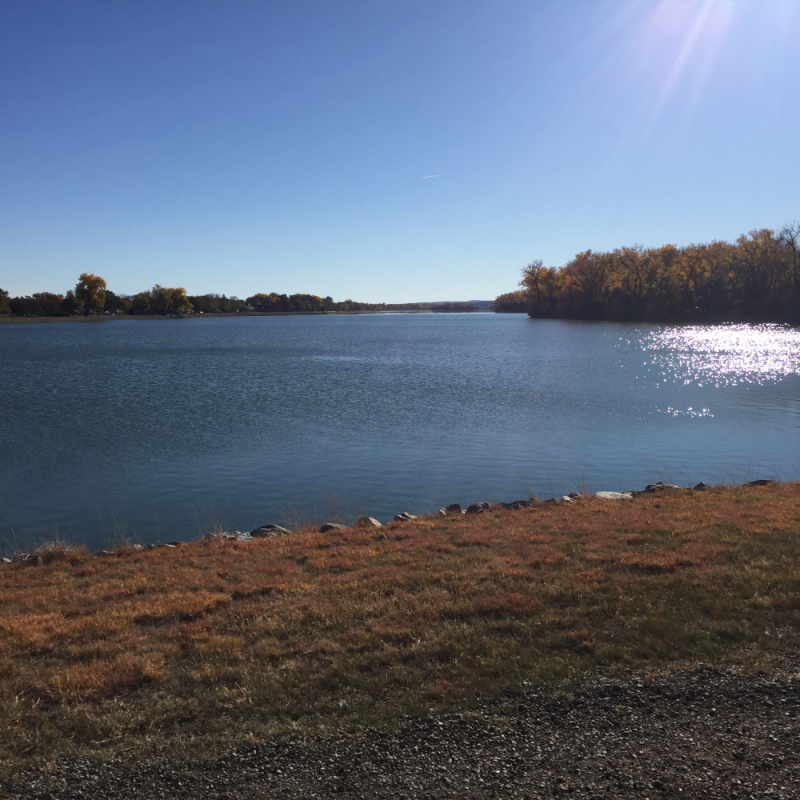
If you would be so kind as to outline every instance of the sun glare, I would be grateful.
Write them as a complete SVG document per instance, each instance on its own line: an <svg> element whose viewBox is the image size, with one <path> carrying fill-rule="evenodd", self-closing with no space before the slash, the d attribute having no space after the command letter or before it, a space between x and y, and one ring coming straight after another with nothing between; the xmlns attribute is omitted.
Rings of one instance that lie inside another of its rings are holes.
<svg viewBox="0 0 800 800"><path fill-rule="evenodd" d="M646 19L638 38L639 45L646 57L650 53L659 58L665 51L667 55L660 67L658 92L649 116L647 129L653 126L663 110L665 105L681 85L687 84L690 106L696 104L709 77L717 65L718 55L732 23L733 5L729 0L661 0Z"/></svg>
<svg viewBox="0 0 800 800"><path fill-rule="evenodd" d="M756 91L760 100L781 109L790 90L787 78L795 69L794 43L800 17L800 2L796 0L632 0L607 6L609 13L598 18L591 40L594 57L584 79L583 101L595 121L613 134L613 142L606 154L613 175L624 165L638 164L643 157L652 157L654 140L660 139L662 145L673 143L677 149L691 147L691 141L708 133L713 127L711 120L726 112L726 103Z"/></svg>
<svg viewBox="0 0 800 800"><path fill-rule="evenodd" d="M684 326L656 329L642 340L641 348L650 355L650 362L661 374L664 380L676 383L721 386L729 386L743 383L760 384L800 375L800 330L786 326L770 324L754 325L741 324L722 326Z"/></svg>

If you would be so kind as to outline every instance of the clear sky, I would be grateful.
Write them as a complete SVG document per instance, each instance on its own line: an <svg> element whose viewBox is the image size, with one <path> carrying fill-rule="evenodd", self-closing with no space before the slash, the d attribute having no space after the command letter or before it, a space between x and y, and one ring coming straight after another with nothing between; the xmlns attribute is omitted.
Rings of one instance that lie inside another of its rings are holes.
<svg viewBox="0 0 800 800"><path fill-rule="evenodd" d="M376 302L487 299L515 288L522 268L535 258L558 267L580 250L731 239L754 228L777 227L800 216L800 0L290 0L7 1L0 3L0 286L13 294L71 289L83 270L101 274L116 293L135 293L159 283L198 293L304 292Z"/></svg>

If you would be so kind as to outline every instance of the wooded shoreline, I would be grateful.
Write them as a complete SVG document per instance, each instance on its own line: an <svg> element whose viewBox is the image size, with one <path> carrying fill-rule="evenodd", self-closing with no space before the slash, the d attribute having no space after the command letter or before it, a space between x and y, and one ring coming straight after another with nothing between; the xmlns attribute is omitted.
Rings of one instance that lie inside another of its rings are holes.
<svg viewBox="0 0 800 800"><path fill-rule="evenodd" d="M415 309L411 310L383 310L323 311L319 312L311 311L286 312L282 311L172 315L113 315L38 317L0 317L0 325L5 324L52 322L105 322L115 320L157 320L200 319L263 317L304 316L340 316L363 315L437 314L470 313L494 313L488 310L478 309L471 311L446 311L435 309Z"/></svg>
<svg viewBox="0 0 800 800"><path fill-rule="evenodd" d="M323 297L307 294L258 293L243 300L237 297L211 293L203 295L189 295L184 287L167 287L157 284L149 290L133 295L118 295L109 289L106 280L96 274L82 273L75 287L64 294L41 292L26 296L11 297L8 292L0 288L0 318L51 318L136 316L141 317L163 316L180 318L193 315L229 315L254 314L388 312L474 312L492 306L494 301L456 301L401 303L368 303L350 300L335 301L329 296Z"/></svg>
<svg viewBox="0 0 800 800"><path fill-rule="evenodd" d="M642 246L624 247L608 252L586 250L559 268L545 266L541 260L534 261L523 270L522 289L496 297L495 308L498 312L525 313L534 318L543 318L630 322L706 324L725 323L800 323L800 223L786 224L780 230L760 229L738 237L735 243L720 241L679 247L673 244L648 248Z"/></svg>

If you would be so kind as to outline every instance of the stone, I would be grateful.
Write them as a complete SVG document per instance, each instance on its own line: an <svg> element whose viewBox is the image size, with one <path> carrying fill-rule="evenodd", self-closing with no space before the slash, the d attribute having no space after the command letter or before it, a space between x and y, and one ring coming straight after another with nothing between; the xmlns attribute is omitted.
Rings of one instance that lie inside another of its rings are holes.
<svg viewBox="0 0 800 800"><path fill-rule="evenodd" d="M274 537L287 535L291 532L289 530L275 524L267 524L251 531L249 535L254 538Z"/></svg>
<svg viewBox="0 0 800 800"><path fill-rule="evenodd" d="M100 550L97 554L98 557L107 557L112 555L112 552L107 550Z"/></svg>
<svg viewBox="0 0 800 800"><path fill-rule="evenodd" d="M744 486L751 487L764 486L775 485L776 481L768 479L758 479L745 483Z"/></svg>
<svg viewBox="0 0 800 800"><path fill-rule="evenodd" d="M131 549L137 552L139 552L145 550L144 546L140 544L133 544L132 546L131 544Z"/></svg>
<svg viewBox="0 0 800 800"><path fill-rule="evenodd" d="M570 492L568 496L572 499L574 500L583 497L583 494L579 492Z"/></svg>
<svg viewBox="0 0 800 800"><path fill-rule="evenodd" d="M704 491L711 487L709 487L709 485L701 481L692 488L696 491Z"/></svg>
<svg viewBox="0 0 800 800"><path fill-rule="evenodd" d="M505 509L519 510L528 507L532 504L527 500L519 500L506 503L500 503L501 507Z"/></svg>
<svg viewBox="0 0 800 800"><path fill-rule="evenodd" d="M573 502L573 498L568 495L565 495L561 497L561 501L564 502L571 503Z"/></svg>
<svg viewBox="0 0 800 800"><path fill-rule="evenodd" d="M319 533L325 533L330 531L339 530L343 530L347 529L347 526L342 524L328 522L323 524L319 529Z"/></svg>
<svg viewBox="0 0 800 800"><path fill-rule="evenodd" d="M462 508L461 504L457 502L449 505L439 510L440 515L445 516L452 514L462 514Z"/></svg>
<svg viewBox="0 0 800 800"><path fill-rule="evenodd" d="M13 563L11 559L4 557L2 559L2 563L5 564L9 564Z"/></svg>
<svg viewBox="0 0 800 800"><path fill-rule="evenodd" d="M660 481L654 484L649 484L646 486L644 491L648 493L655 493L664 491L668 489L678 489L679 487L671 484L667 484Z"/></svg>
<svg viewBox="0 0 800 800"><path fill-rule="evenodd" d="M485 502L478 502L469 506L466 511L467 514L481 514L490 509L490 504Z"/></svg>
<svg viewBox="0 0 800 800"><path fill-rule="evenodd" d="M217 540L225 540L245 542L250 542L255 541L255 537L251 536L249 533L237 531L223 532L216 531L209 533L206 537L206 539Z"/></svg>
<svg viewBox="0 0 800 800"><path fill-rule="evenodd" d="M370 517L365 516L358 519L355 523L353 527L360 528L378 528L383 526L377 519Z"/></svg>
<svg viewBox="0 0 800 800"><path fill-rule="evenodd" d="M398 522L403 522L412 520L417 519L417 516L411 514L407 512L402 512L393 518L393 521Z"/></svg>
<svg viewBox="0 0 800 800"><path fill-rule="evenodd" d="M632 499L632 494L628 492L601 491L595 493L594 496L598 498L613 500L628 500Z"/></svg>

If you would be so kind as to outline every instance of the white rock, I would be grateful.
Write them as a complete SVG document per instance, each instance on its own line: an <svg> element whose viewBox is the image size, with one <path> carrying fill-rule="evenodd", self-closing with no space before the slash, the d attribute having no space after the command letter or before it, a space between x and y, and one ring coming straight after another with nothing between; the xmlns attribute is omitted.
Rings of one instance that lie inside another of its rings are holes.
<svg viewBox="0 0 800 800"><path fill-rule="evenodd" d="M619 500L623 500L632 499L632 494L627 492L601 491L595 493L594 496L602 499Z"/></svg>

